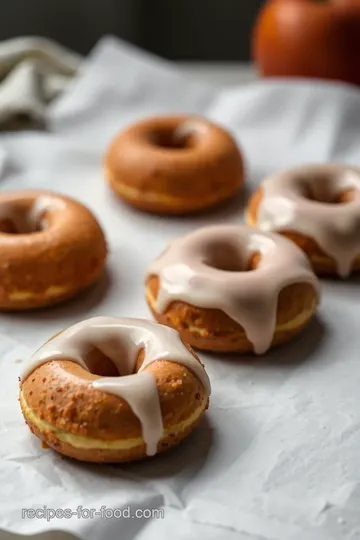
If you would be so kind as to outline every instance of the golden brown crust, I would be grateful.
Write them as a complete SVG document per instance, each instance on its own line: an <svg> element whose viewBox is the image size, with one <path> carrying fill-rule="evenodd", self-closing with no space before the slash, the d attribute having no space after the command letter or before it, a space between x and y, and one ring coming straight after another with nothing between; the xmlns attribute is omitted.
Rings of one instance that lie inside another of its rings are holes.
<svg viewBox="0 0 360 540"><path fill-rule="evenodd" d="M183 214L204 210L229 198L238 191L243 182L244 170L242 156L233 138L225 130L202 118L194 118L181 116L151 118L135 124L119 134L111 144L105 158L105 171L108 182L115 193L130 204L142 210L162 214ZM177 128L188 121L206 125L208 133L196 132L185 137L181 147L168 146Z"/></svg>
<svg viewBox="0 0 360 540"><path fill-rule="evenodd" d="M292 241L305 252L311 263L315 273L319 275L331 275L338 276L338 271L335 261L320 248L316 241L295 231L281 230L276 231ZM259 208L263 195L263 190L260 186L253 194L248 204L246 220L248 225L257 226L257 217ZM342 203L348 202L353 198L353 191L347 191L340 194L335 202ZM360 271L360 253L352 265L352 272Z"/></svg>
<svg viewBox="0 0 360 540"><path fill-rule="evenodd" d="M182 339L198 349L221 352L253 352L253 345L247 338L243 327L219 310L196 307L180 301L172 302L164 313L156 312L155 305L159 288L159 277L151 276L147 282L146 289L147 302L155 318L158 322L175 328L181 333ZM310 284L303 283L289 286L283 289L279 295L277 311L277 326L283 326L294 321L298 316L308 312L308 317L296 326L282 329L276 329L271 347L286 342L301 331L314 313L317 305L317 293ZM252 258L251 267L255 268L260 257L256 256Z"/></svg>
<svg viewBox="0 0 360 540"><path fill-rule="evenodd" d="M117 463L134 461L146 458L146 449L143 443L136 447L127 450L111 449L98 449L76 448L70 444L59 439L54 432L47 430L41 430L29 420L26 421L32 433L45 443L45 445L68 457L82 461L100 463ZM169 433L167 436L162 438L158 445L157 453L161 453L174 447L179 444L190 435L192 431L196 428L202 419L202 414L189 426L180 432Z"/></svg>
<svg viewBox="0 0 360 540"><path fill-rule="evenodd" d="M92 371L96 371L99 375L94 375L70 360L49 361L35 369L20 385L20 401L24 416L31 430L51 447L69 456L90 461L126 461L147 456L142 437L141 424L125 400L112 394L103 392L92 387L91 382L101 376L115 376L114 367L98 350L91 352ZM156 378L165 433L159 445L159 451L175 445L190 433L207 407L208 399L206 391L196 376L185 366L176 362L162 360L154 362L146 368ZM105 441L125 441L131 439L140 439L138 446L122 449L107 449L76 447L59 438L57 430L67 434ZM50 425L51 429L42 428L31 420L33 415L42 422ZM142 350L138 356L136 371L140 368L144 357ZM188 426L188 421L197 410L198 414ZM175 428L183 423L187 424L180 432ZM194 352L188 347L196 358L200 361ZM27 413L26 407L32 414Z"/></svg>
<svg viewBox="0 0 360 540"><path fill-rule="evenodd" d="M20 191L0 194L0 203L14 205L23 212L28 211L39 196L52 196L66 204L64 208L49 209L42 213L42 219L46 219L48 229L28 234L8 234L13 232L10 222L0 222L0 309L19 310L37 308L56 303L71 297L93 283L100 275L104 267L107 249L104 235L96 219L85 206L69 198L53 193L38 191Z"/></svg>

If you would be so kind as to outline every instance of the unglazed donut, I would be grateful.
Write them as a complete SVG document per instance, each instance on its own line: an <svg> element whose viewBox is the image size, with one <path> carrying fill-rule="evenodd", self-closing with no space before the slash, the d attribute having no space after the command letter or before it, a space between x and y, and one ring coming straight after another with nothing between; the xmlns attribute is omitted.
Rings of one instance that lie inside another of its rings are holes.
<svg viewBox="0 0 360 540"><path fill-rule="evenodd" d="M160 322L178 329L183 339L196 348L222 352L251 352L262 354L272 346L285 342L300 332L314 314L318 303L318 281L302 251L283 236L263 232L241 225L220 225L200 229L172 242L168 248L149 268L146 279L146 298L154 317Z"/></svg>
<svg viewBox="0 0 360 540"><path fill-rule="evenodd" d="M304 166L281 172L266 178L250 200L247 212L247 222L265 231L277 231L295 242L308 255L316 274L338 274L345 278L352 272L360 270L360 168L332 164Z"/></svg>
<svg viewBox="0 0 360 540"><path fill-rule="evenodd" d="M100 226L90 211L81 204L65 196L50 192L36 191L19 191L0 193L0 309L17 310L43 307L70 298L94 282L100 275L103 269L106 257L106 242Z"/></svg>
<svg viewBox="0 0 360 540"><path fill-rule="evenodd" d="M156 454L178 444L192 431L199 422L208 406L210 383L204 368L190 346L185 345L175 330L149 321L138 319L121 319L110 317L98 317L79 323L56 335L35 353L23 371L20 384L20 404L25 419L32 432L49 446L61 453L79 460L97 462L116 462L129 461Z"/></svg>
<svg viewBox="0 0 360 540"><path fill-rule="evenodd" d="M201 117L171 116L152 118L133 124L115 138L110 146L105 159L105 173L110 186L121 199L142 210L162 214L186 214L209 208L233 196L239 189L243 182L244 173L242 156L233 138L224 129Z"/></svg>

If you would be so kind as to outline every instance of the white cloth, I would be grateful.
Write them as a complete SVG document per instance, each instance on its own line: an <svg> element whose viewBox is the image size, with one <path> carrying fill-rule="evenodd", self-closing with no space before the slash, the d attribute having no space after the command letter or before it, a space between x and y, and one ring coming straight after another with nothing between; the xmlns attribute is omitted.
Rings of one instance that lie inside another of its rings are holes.
<svg viewBox="0 0 360 540"><path fill-rule="evenodd" d="M230 128L245 151L247 166L247 192L252 191L262 177L275 169L304 162L343 161L360 166L360 93L351 87L305 82L261 82L247 87L219 90L184 79L169 65L108 37L98 45L71 89L49 108L50 132L1 133L0 145L7 151L10 165L0 183L4 189L36 187L57 190L79 199L95 212L103 226L110 246L108 276L96 287L73 302L44 311L0 316L0 528L24 535L56 530L67 531L87 540L199 540L353 540L360 529L360 453L359 284L355 281L323 280L323 299L318 318L295 340L271 352L262 360L230 358L201 354L214 387L205 421L178 449L150 460L126 466L86 465L63 459L50 450L43 450L24 424L17 401L18 375L23 361L53 334L76 321L96 315L149 317L144 299L143 280L146 266L162 251L169 240L205 224L220 222L238 223L244 215L240 197L208 214L184 219L145 215L119 203L106 187L102 172L102 156L112 135L127 123L150 113L195 112L209 116ZM49 508L108 508L164 509L164 519L84 519L21 519L21 508L45 506Z"/></svg>
<svg viewBox="0 0 360 540"><path fill-rule="evenodd" d="M81 61L80 56L47 39L34 37L26 37L0 42L0 129L21 125L25 122L29 124L43 124L46 119L47 104L68 87L69 83L76 72Z"/></svg>

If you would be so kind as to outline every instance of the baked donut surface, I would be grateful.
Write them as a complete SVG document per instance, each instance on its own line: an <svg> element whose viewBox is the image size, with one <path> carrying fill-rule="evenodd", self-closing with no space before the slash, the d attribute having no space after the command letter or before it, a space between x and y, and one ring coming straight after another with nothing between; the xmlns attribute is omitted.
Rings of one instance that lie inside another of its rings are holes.
<svg viewBox="0 0 360 540"><path fill-rule="evenodd" d="M319 300L318 281L302 251L284 237L241 225L219 225L200 229L172 242L165 252L149 267L146 278L146 296L148 304L156 320L178 329L183 339L198 349L223 352L253 352L260 354L266 352L270 347L287 341L303 329L314 314Z"/></svg>
<svg viewBox="0 0 360 540"><path fill-rule="evenodd" d="M26 421L32 432L49 446L63 454L83 461L104 462L118 462L135 460L158 453L178 444L197 426L207 408L210 392L210 382L202 365L192 349L183 343L178 333L174 330L149 321L138 319L120 319L112 317L96 317L76 324L54 337L35 353L23 371L20 384L20 405Z"/></svg>
<svg viewBox="0 0 360 540"><path fill-rule="evenodd" d="M275 231L287 237L294 242L305 252L317 274L337 274L345 278L353 272L360 270L360 169L344 165L326 164L304 166L280 172L265 179L250 200L247 211L247 223L266 231Z"/></svg>
<svg viewBox="0 0 360 540"><path fill-rule="evenodd" d="M165 117L160 116L141 121L130 126L113 139L105 158L105 175L112 190L122 199L141 210L162 214L182 214L191 213L209 208L233 196L243 184L244 171L242 155L231 135L220 127L202 117L173 116Z"/></svg>
<svg viewBox="0 0 360 540"><path fill-rule="evenodd" d="M4 192L0 194L0 309L15 310L37 308L53 304L69 298L90 285L99 277L104 267L107 249L104 235L96 219L86 207L72 199L55 193L32 190L24 191Z"/></svg>

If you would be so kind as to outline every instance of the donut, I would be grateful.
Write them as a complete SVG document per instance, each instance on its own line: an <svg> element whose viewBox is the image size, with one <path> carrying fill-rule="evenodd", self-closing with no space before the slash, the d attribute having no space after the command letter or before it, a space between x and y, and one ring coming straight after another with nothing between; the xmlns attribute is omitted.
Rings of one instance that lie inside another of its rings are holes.
<svg viewBox="0 0 360 540"><path fill-rule="evenodd" d="M105 175L110 186L117 196L138 209L159 214L187 214L207 209L233 196L239 189L243 183L244 170L242 156L234 140L228 132L202 117L170 116L149 118L132 125L115 137L109 148L105 158Z"/></svg>
<svg viewBox="0 0 360 540"><path fill-rule="evenodd" d="M203 350L222 352L234 352L263 354L272 346L288 341L306 326L315 312L319 298L318 281L302 251L286 238L242 225L219 225L202 228L174 241L148 269L146 277L146 299L155 319L159 322L178 329L183 339L194 347Z"/></svg>
<svg viewBox="0 0 360 540"><path fill-rule="evenodd" d="M32 190L26 191L2 192L0 196L0 310L19 310L43 307L68 299L97 280L103 269L106 257L106 243L102 230L91 212L81 204L65 196L50 192Z"/></svg>
<svg viewBox="0 0 360 540"><path fill-rule="evenodd" d="M188 436L200 421L208 405L210 390L209 379L197 356L188 345L184 344L176 330L142 319L123 319L112 317L96 317L76 324L53 337L34 354L23 370L20 381L20 404L25 419L31 431L47 445L62 454L82 461L95 462L121 462L135 460L154 455L176 445Z"/></svg>
<svg viewBox="0 0 360 540"><path fill-rule="evenodd" d="M360 168L334 164L322 164L320 165L307 165L280 172L266 178L251 198L247 210L247 223L266 231L275 231L287 237L298 245L307 255L317 275L338 275L344 278L356 271L360 271Z"/></svg>

